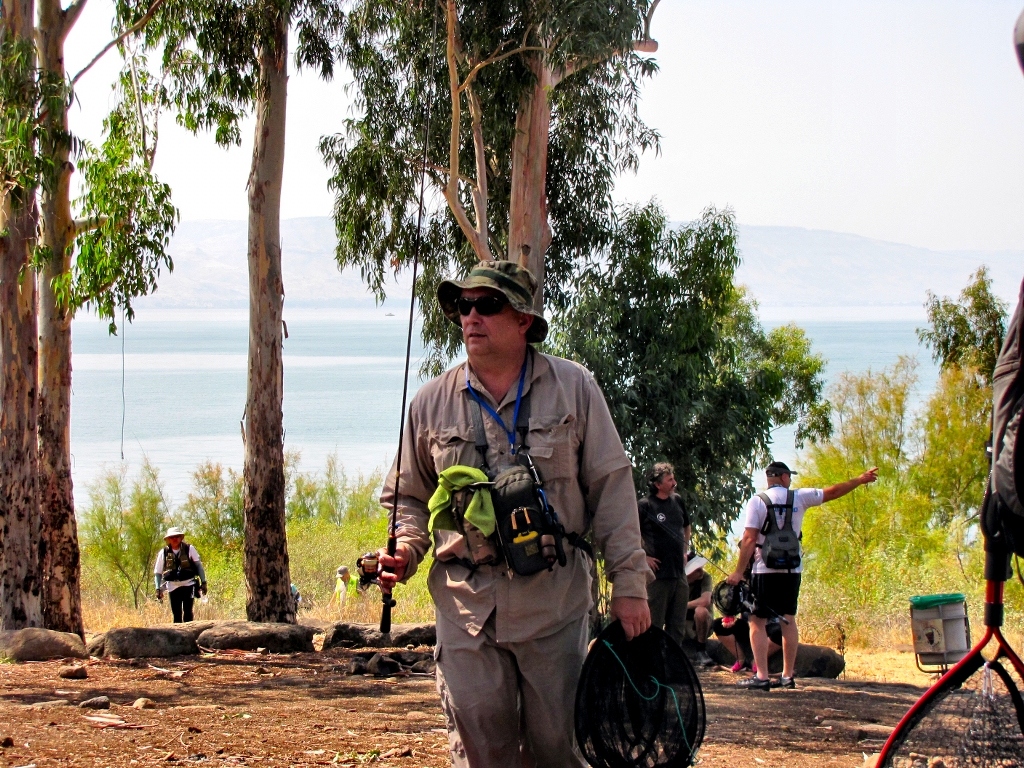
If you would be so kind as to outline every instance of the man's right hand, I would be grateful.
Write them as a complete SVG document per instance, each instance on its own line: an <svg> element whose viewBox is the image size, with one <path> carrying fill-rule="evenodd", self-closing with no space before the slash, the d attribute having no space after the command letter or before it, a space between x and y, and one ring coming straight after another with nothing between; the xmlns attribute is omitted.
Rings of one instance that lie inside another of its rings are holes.
<svg viewBox="0 0 1024 768"><path fill-rule="evenodd" d="M744 579L744 573L739 571L735 571L729 575L726 580L727 583L734 586L740 584Z"/></svg>
<svg viewBox="0 0 1024 768"><path fill-rule="evenodd" d="M407 567L413 556L413 552L410 546L404 543L398 543L394 557L387 554L387 550L383 548L378 551L379 570L378 575L382 591L390 593L396 584L404 578ZM385 567L390 568L391 572L385 571Z"/></svg>
<svg viewBox="0 0 1024 768"><path fill-rule="evenodd" d="M164 593L162 589L158 589L156 592L156 598L158 601L162 601L164 596Z"/></svg>
<svg viewBox="0 0 1024 768"><path fill-rule="evenodd" d="M647 556L646 559L648 565L651 570L656 573L660 564L660 560L651 556Z"/></svg>

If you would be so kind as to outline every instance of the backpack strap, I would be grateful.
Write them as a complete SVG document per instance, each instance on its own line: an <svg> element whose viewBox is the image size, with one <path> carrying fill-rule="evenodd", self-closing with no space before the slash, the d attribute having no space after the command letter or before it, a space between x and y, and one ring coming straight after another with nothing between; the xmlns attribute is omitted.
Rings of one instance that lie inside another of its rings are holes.
<svg viewBox="0 0 1024 768"><path fill-rule="evenodd" d="M470 409L472 414L475 446L480 456L483 471L490 477L489 467L486 454L488 447L487 439L483 421L482 407L476 402L476 407Z"/></svg>
<svg viewBox="0 0 1024 768"><path fill-rule="evenodd" d="M765 491L756 495L765 503L767 513L765 522L761 530L762 535L767 535L774 528L779 530L792 529L792 517L794 513L795 497L795 491L791 490L787 490L787 498L785 504L777 504L772 501ZM775 517L775 510L780 508L785 510L785 515L783 523L780 528Z"/></svg>

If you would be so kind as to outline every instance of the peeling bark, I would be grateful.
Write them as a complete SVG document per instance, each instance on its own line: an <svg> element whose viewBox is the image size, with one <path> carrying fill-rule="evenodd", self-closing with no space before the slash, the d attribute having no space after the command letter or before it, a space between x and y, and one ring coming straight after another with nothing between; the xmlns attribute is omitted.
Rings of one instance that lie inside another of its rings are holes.
<svg viewBox="0 0 1024 768"><path fill-rule="evenodd" d="M282 278L279 223L284 154L287 82L287 14L272 8L268 12L277 14L275 39L266 43L260 51L260 78L252 165L248 185L249 213L248 249L250 306L247 401L245 414L244 507L244 570L246 582L246 613L250 621L295 623L296 617L290 590L290 576L285 524L285 497L283 431L282 311L284 294Z"/></svg>
<svg viewBox="0 0 1024 768"><path fill-rule="evenodd" d="M71 314L66 306L60 306L52 283L70 270L70 255L76 227L70 205L70 181L73 170L66 133L68 126L66 106L58 111L51 107L49 122L56 131L41 150L54 160L56 176L50 189L43 191L41 205L42 220L41 243L51 253L42 270L39 288L39 381L38 422L41 535L42 612L45 628L84 635L80 586L80 560L71 471L70 424L71 392ZM74 15L62 9L59 0L40 0L37 42L40 67L63 79L65 75L63 51L64 40L82 5L76 3Z"/></svg>
<svg viewBox="0 0 1024 768"><path fill-rule="evenodd" d="M536 76L534 86L524 94L517 113L515 138L513 142L508 260L518 261L533 273L542 289L545 281L544 257L552 238L547 209L546 181L551 112L549 92L557 83L550 69L535 56L529 60ZM543 311L544 291L538 290L534 299L534 308Z"/></svg>
<svg viewBox="0 0 1024 768"><path fill-rule="evenodd" d="M35 188L16 187L3 191L0 208L0 292L0 486L0 619L0 631L42 625L39 570L38 450L36 439L36 411L38 350L35 275L30 264L36 237L37 212ZM4 0L0 33L29 41L33 39L34 0Z"/></svg>

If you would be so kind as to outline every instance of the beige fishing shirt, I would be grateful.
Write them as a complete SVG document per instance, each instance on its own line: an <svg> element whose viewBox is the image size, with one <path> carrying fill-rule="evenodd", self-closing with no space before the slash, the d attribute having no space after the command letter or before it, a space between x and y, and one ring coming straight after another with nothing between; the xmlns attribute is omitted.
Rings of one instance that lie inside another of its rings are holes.
<svg viewBox="0 0 1024 768"><path fill-rule="evenodd" d="M613 596L646 598L646 583L653 579L641 544L636 497L630 466L601 391L591 373L576 363L536 352L529 347L524 394L530 393L528 447L543 480L548 499L567 531L582 534L592 528L597 546L604 555L607 576L613 587ZM473 571L453 560L469 556L461 535L453 531L434 531L435 560L427 581L437 611L475 636L494 612L497 642L516 642L548 636L591 609L590 561L584 553L565 542L568 565L525 577L516 574L504 565L482 566ZM435 490L440 472L456 464L482 466L475 444L472 410L478 407L466 387L466 362L424 385L411 401L404 439L398 512L398 540L411 546L416 555L405 576L410 577L430 547L427 502ZM487 462L497 472L515 463L506 434L486 411L482 415L488 443ZM496 409L506 424L512 426L517 387L515 382L501 402L496 404L471 370L468 378L476 392ZM390 511L394 495L395 466L391 467L380 502Z"/></svg>

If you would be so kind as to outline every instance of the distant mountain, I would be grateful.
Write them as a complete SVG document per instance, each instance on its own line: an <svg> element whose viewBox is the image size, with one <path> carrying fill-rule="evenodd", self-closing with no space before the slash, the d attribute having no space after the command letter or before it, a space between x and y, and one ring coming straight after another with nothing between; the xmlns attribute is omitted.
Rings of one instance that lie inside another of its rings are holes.
<svg viewBox="0 0 1024 768"><path fill-rule="evenodd" d="M741 225L739 244L743 260L737 274L738 281L748 286L758 301L764 318L772 320L923 319L923 305L927 289L941 295L957 295L980 264L989 266L997 293L1013 304L1024 270L1024 251L936 251L840 233L797 228ZM169 249L175 264L174 272L161 277L159 291L139 305L163 308L241 308L247 306L246 223L238 221L187 221L180 224ZM287 307L338 307L373 303L358 273L350 270L342 275L334 260L335 235L332 221L326 217L287 219L282 224L284 282ZM407 294L408 284L391 287L395 297Z"/></svg>

